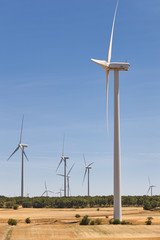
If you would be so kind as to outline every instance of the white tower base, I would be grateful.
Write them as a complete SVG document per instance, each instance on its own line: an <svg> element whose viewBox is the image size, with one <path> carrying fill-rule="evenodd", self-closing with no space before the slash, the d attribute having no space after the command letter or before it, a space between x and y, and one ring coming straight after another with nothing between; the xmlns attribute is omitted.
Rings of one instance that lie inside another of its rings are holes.
<svg viewBox="0 0 160 240"><path fill-rule="evenodd" d="M119 104L119 72L118 70L114 70L114 219L119 219L121 222L121 175L120 156L120 123Z"/></svg>

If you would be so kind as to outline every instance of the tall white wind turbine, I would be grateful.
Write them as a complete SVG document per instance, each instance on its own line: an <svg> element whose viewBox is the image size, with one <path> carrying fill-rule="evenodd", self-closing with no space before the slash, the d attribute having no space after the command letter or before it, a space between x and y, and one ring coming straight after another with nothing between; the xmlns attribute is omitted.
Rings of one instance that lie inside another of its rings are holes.
<svg viewBox="0 0 160 240"><path fill-rule="evenodd" d="M65 135L63 138L63 142L62 155L61 159L59 163L56 172L63 161L64 161L64 197L66 197L66 188L67 190L66 183L66 169L67 165L66 160L70 158L66 156L64 156L64 145Z"/></svg>
<svg viewBox="0 0 160 240"><path fill-rule="evenodd" d="M101 60L91 59L91 60L99 65L106 70L106 96L107 116L107 133L108 131L108 89L109 75L109 71L114 71L114 219L118 219L121 220L121 176L120 155L120 124L119 103L119 71L128 71L130 65L129 63L119 62L111 62L112 48L112 44L114 28L115 21L117 9L119 1L119 0L117 2L117 3L114 15L112 28L110 42L108 53L107 61L105 60Z"/></svg>
<svg viewBox="0 0 160 240"><path fill-rule="evenodd" d="M88 174L88 196L90 196L90 172L91 166L94 162L91 163L87 165L86 162L84 154L83 153L83 157L85 166L85 170L83 180L83 184L85 179L87 172Z"/></svg>
<svg viewBox="0 0 160 240"><path fill-rule="evenodd" d="M21 131L20 136L20 140L18 146L10 156L7 160L7 161L17 152L19 148L22 150L22 161L21 176L21 197L24 197L24 155L27 160L28 161L27 155L26 154L24 150L25 147L29 147L28 146L27 144L22 144L22 135L23 127L24 115L22 119Z"/></svg>
<svg viewBox="0 0 160 240"><path fill-rule="evenodd" d="M152 197L153 189L152 191L153 187L157 187L155 185L151 185L150 178L148 176L149 187L147 192L147 196L150 190L151 195Z"/></svg>

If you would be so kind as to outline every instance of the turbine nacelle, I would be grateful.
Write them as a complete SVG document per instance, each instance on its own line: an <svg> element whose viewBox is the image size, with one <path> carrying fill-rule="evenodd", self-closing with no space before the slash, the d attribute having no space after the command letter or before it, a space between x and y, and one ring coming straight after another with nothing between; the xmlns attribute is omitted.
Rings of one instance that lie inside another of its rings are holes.
<svg viewBox="0 0 160 240"><path fill-rule="evenodd" d="M19 144L20 147L28 147L28 145L26 144Z"/></svg>
<svg viewBox="0 0 160 240"><path fill-rule="evenodd" d="M104 60L101 60L91 59L92 61L99 65L106 70L111 71L112 69L112 71L116 70L123 71L128 71L128 70L130 66L130 65L129 63L125 63L121 62L122 63L118 62L112 62L110 63Z"/></svg>

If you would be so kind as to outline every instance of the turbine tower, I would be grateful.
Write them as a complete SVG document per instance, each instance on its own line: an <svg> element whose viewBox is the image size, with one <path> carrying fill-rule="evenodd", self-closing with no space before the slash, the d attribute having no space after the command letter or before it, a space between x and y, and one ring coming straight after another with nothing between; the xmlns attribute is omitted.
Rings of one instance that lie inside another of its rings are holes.
<svg viewBox="0 0 160 240"><path fill-rule="evenodd" d="M63 137L63 141L62 156L58 166L56 170L56 172L63 161L64 161L64 197L66 197L66 166L67 168L66 160L70 158L66 156L64 156L64 144L65 136Z"/></svg>
<svg viewBox="0 0 160 240"><path fill-rule="evenodd" d="M47 189L46 180L45 183L45 190L41 196L43 196L46 192L46 197L48 197L48 194L49 192L54 194L54 192Z"/></svg>
<svg viewBox="0 0 160 240"><path fill-rule="evenodd" d="M85 170L83 180L83 184L87 173L88 173L88 196L90 196L90 177L89 179L90 175L90 173L91 165L95 162L93 162L88 165L86 163L85 157L83 153L83 157L85 165Z"/></svg>
<svg viewBox="0 0 160 240"><path fill-rule="evenodd" d="M153 185L151 185L149 176L148 178L149 184L149 188L147 192L147 196L150 190L151 194L152 197L152 190L153 192L152 188L157 186Z"/></svg>
<svg viewBox="0 0 160 240"><path fill-rule="evenodd" d="M69 197L70 188L70 184L69 179L70 179L70 175L69 175L75 164L76 163L74 163L68 172L66 176L67 182L67 196ZM63 177L65 176L62 174L56 174Z"/></svg>
<svg viewBox="0 0 160 240"><path fill-rule="evenodd" d="M22 160L21 175L21 197L24 197L24 155L27 160L28 161L27 155L26 154L24 150L25 147L29 147L28 146L27 144L22 144L22 135L23 127L24 115L23 115L21 128L20 139L18 146L10 156L7 160L7 161L17 152L19 148L22 150Z"/></svg>
<svg viewBox="0 0 160 240"><path fill-rule="evenodd" d="M108 91L109 73L110 71L114 71L114 219L118 219L121 220L121 174L120 153L120 123L119 102L119 71L128 71L130 65L129 63L117 62L111 62L112 46L114 27L117 9L119 1L119 0L117 2L117 3L115 11L114 16L111 34L110 42L107 61L105 60L101 60L91 59L91 60L99 65L106 70L106 98L107 118L107 133L108 131Z"/></svg>

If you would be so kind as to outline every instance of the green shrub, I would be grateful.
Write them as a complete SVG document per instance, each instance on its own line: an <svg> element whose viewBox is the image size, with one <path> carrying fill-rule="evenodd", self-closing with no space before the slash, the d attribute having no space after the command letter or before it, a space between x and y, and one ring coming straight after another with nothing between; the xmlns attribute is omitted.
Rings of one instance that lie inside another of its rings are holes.
<svg viewBox="0 0 160 240"><path fill-rule="evenodd" d="M31 208L32 207L32 203L30 202L23 202L22 205L23 208Z"/></svg>
<svg viewBox="0 0 160 240"><path fill-rule="evenodd" d="M95 225L95 221L93 220L91 220L90 223L90 225Z"/></svg>
<svg viewBox="0 0 160 240"><path fill-rule="evenodd" d="M88 215L85 215L80 222L80 225L88 225L90 221L90 219L88 219Z"/></svg>
<svg viewBox="0 0 160 240"><path fill-rule="evenodd" d="M151 219L152 221L153 218L152 217L148 217L146 223L145 221L146 225L151 225L152 223Z"/></svg>
<svg viewBox="0 0 160 240"><path fill-rule="evenodd" d="M125 225L130 225L132 223L128 222L127 222L124 220L120 222L122 223L120 224Z"/></svg>
<svg viewBox="0 0 160 240"><path fill-rule="evenodd" d="M113 219L110 219L109 222L109 224L113 224Z"/></svg>
<svg viewBox="0 0 160 240"><path fill-rule="evenodd" d="M98 209L97 207L97 211L100 211L99 207Z"/></svg>
<svg viewBox="0 0 160 240"><path fill-rule="evenodd" d="M8 222L9 225L17 225L17 221L14 219L9 219Z"/></svg>
<svg viewBox="0 0 160 240"><path fill-rule="evenodd" d="M80 215L78 214L75 215L76 218L80 218Z"/></svg>
<svg viewBox="0 0 160 240"><path fill-rule="evenodd" d="M25 221L25 223L30 224L31 222L30 218L26 218Z"/></svg>
<svg viewBox="0 0 160 240"><path fill-rule="evenodd" d="M6 201L6 208L12 208L13 206L13 202L12 201L8 201L7 203Z"/></svg>
<svg viewBox="0 0 160 240"><path fill-rule="evenodd" d="M95 223L96 225L100 225L102 222L102 220L98 218L95 220Z"/></svg>
<svg viewBox="0 0 160 240"><path fill-rule="evenodd" d="M109 224L113 224L118 225L116 224L121 224L121 221L118 219L110 219L109 222Z"/></svg>
<svg viewBox="0 0 160 240"><path fill-rule="evenodd" d="M109 218L107 215L106 218Z"/></svg>
<svg viewBox="0 0 160 240"><path fill-rule="evenodd" d="M17 210L18 209L18 205L16 204L14 204L13 207L14 210Z"/></svg>

